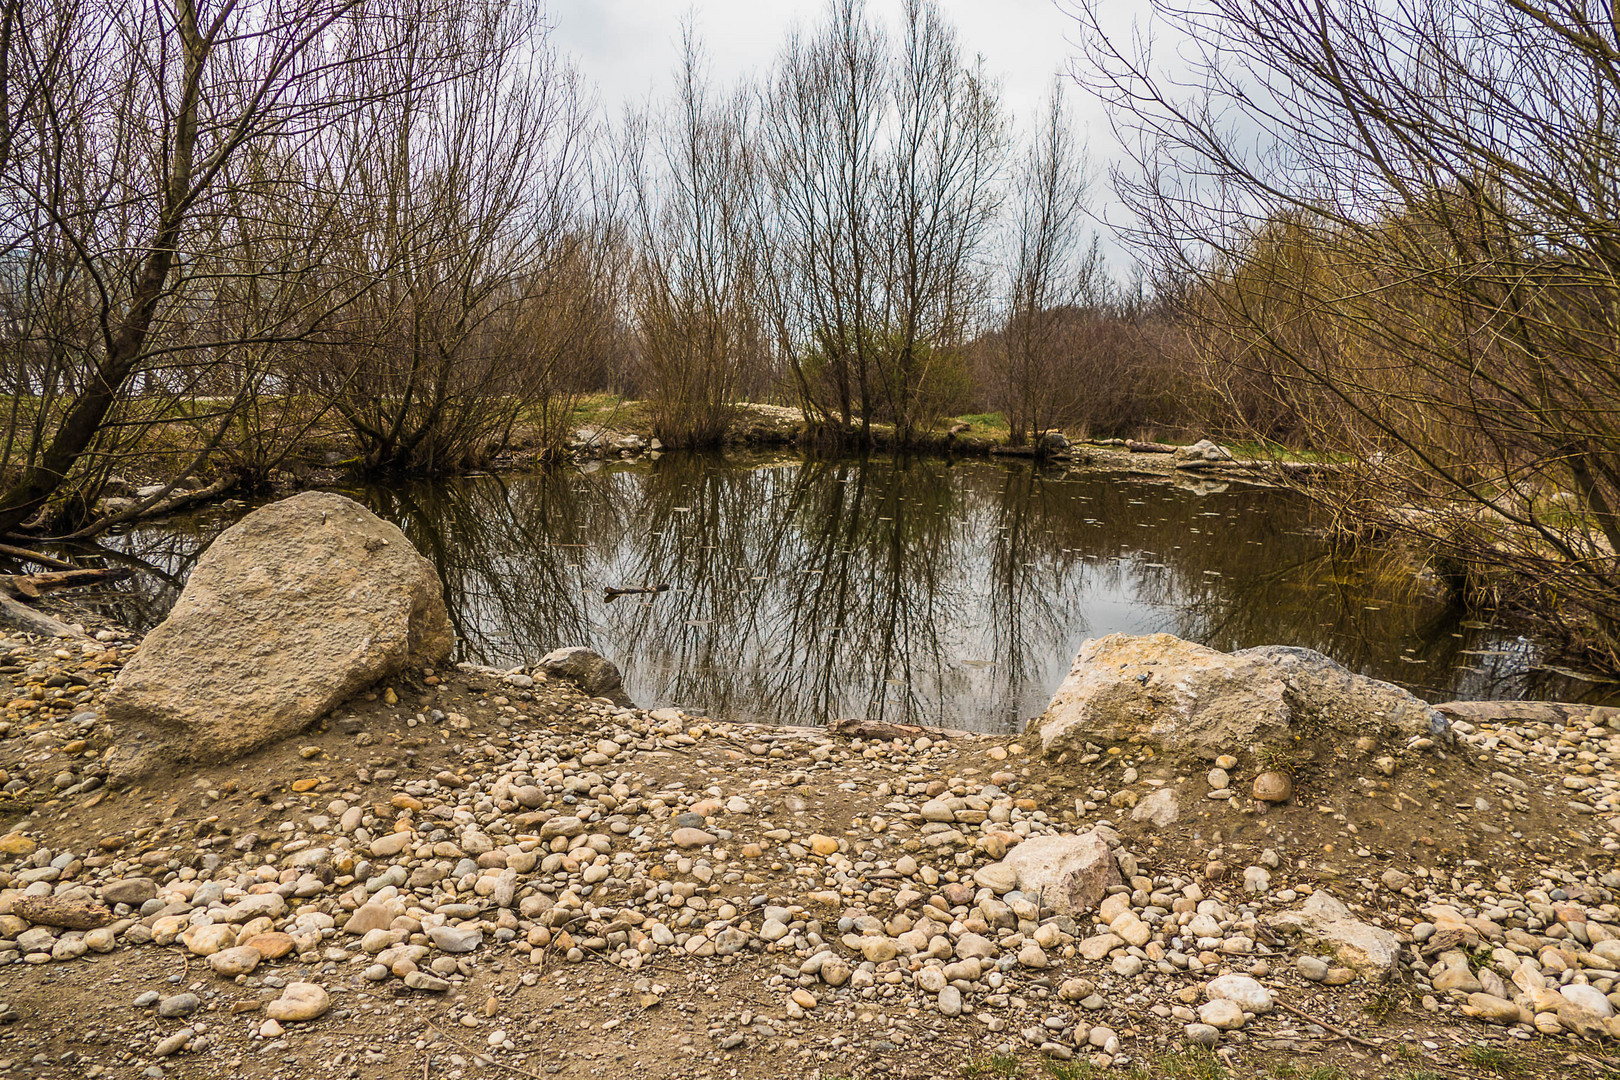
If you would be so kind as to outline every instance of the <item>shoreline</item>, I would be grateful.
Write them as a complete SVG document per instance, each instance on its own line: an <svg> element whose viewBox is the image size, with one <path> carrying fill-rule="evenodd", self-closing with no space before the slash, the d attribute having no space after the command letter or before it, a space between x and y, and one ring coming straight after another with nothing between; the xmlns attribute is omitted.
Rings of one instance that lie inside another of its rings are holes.
<svg viewBox="0 0 1620 1080"><path fill-rule="evenodd" d="M1586 713L1563 721L1464 725L1456 753L1402 747L1388 761L1303 766L1298 804L1264 807L1202 775L1207 765L1119 747L1086 763L1043 758L1020 736L880 737L775 728L613 706L544 676L466 666L392 681L348 702L312 730L228 766L185 766L120 792L82 785L116 734L90 715L133 641L61 647L9 640L1 664L17 689L0 734L0 771L35 778L0 804L0 1022L0 1057L11 1071L70 1052L87 1076L127 1076L156 1065L172 1076L271 1075L291 1056L305 1071L341 1055L372 1075L405 1079L460 1058L557 1076L947 1076L969 1061L1022 1063L1026 1075L1079 1062L1124 1076L1167 1075L1176 1062L1223 1061L1264 1076L1308 1046L1322 1064L1395 1080L1427 1065L1474 1072L1466 1046L1507 1055L1533 1078L1562 1075L1568 1054L1607 1052L1574 1034L1544 1035L1485 999L1515 981L1490 968L1560 955L1577 983L1620 998L1603 940L1620 939L1618 732ZM1121 877L1100 913L1054 914L987 875L1001 857L1029 838L1088 832L1117 838ZM1394 936L1389 983L1351 949L1279 929L1318 893L1336 898L1356 924ZM81 931L22 924L12 912L30 889L107 909L105 926ZM327 1012L308 1021L266 1019L293 981L321 987ZM1161 825L1136 811L1173 790L1179 816ZM1447 966L1453 953L1495 945L1483 968ZM1216 1007L1224 976L1255 1000ZM1249 783L1247 766L1231 770L1231 789Z"/></svg>

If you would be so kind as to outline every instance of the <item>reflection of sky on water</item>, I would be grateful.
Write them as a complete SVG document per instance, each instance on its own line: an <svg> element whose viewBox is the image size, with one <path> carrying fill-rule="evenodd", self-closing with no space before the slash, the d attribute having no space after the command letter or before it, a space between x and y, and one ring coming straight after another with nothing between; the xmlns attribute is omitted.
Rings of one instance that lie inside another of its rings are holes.
<svg viewBox="0 0 1620 1080"><path fill-rule="evenodd" d="M1535 672L1536 647L1508 630L1471 623L1397 574L1336 558L1307 531L1301 504L1285 493L1243 488L1193 490L1106 474L986 462L729 459L671 454L658 462L519 476L487 476L350 491L400 526L442 572L465 658L503 665L523 664L560 645L589 644L621 665L632 698L649 707L672 703L733 718L815 723L832 716L871 715L899 721L1006 730L1041 711L1083 639L1111 632L1169 632L1225 649L1275 643L1305 645L1430 697L1569 696L1592 690ZM229 517L227 512L124 534L119 546L181 577L197 547ZM125 621L147 622L173 601L174 585L145 579L116 603ZM603 588L665 584L667 593L604 600Z"/></svg>

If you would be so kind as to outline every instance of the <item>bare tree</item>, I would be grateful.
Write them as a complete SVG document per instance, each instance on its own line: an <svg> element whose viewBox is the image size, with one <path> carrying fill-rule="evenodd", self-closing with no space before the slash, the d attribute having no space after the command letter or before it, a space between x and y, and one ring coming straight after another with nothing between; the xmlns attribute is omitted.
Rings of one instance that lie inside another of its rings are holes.
<svg viewBox="0 0 1620 1080"><path fill-rule="evenodd" d="M865 412L877 407L895 424L897 441L906 444L962 392L967 369L963 350L986 290L985 272L978 260L999 207L997 165L1004 134L996 99L980 64L967 65L954 30L931 1L905 0L899 60L891 67L895 130L882 185L889 194L878 233L883 272L879 394L862 404Z"/></svg>
<svg viewBox="0 0 1620 1080"><path fill-rule="evenodd" d="M880 142L887 104L887 45L882 32L869 23L861 0L831 0L825 24L814 37L790 36L765 93L763 133L774 206L772 275L767 293L779 347L793 373L808 420L819 427L835 416L845 434L858 418L864 438L869 435L880 272L872 249L884 200L881 183Z"/></svg>
<svg viewBox="0 0 1620 1080"><path fill-rule="evenodd" d="M245 150L270 141L299 142L381 89L346 74L374 58L354 48L363 32L378 51L390 48L390 11L354 0L282 0L272 4L61 2L17 0L0 9L0 240L6 256L4 366L12 397L9 428L0 462L6 485L0 496L0 534L40 521L50 499L71 487L75 473L112 424L142 421L119 416L136 391L168 379L154 367L155 350L199 334L179 321L201 237L224 234L201 225L241 179L235 168Z"/></svg>
<svg viewBox="0 0 1620 1080"><path fill-rule="evenodd" d="M353 431L365 469L451 471L484 463L502 448L521 416L550 390L575 343L556 316L577 301L564 293L582 287L579 247L595 239L580 205L590 146L590 112L573 72L547 43L539 4L474 4L456 8L449 18L416 22L380 77L398 89L329 129L326 167L334 189L354 205L357 217L338 267L372 284L345 313L342 332L309 373Z"/></svg>
<svg viewBox="0 0 1620 1080"><path fill-rule="evenodd" d="M1138 137L1140 175L1122 184L1164 269L1198 283L1191 310L1213 355L1258 368L1293 401L1312 439L1354 462L1350 481L1319 491L1352 522L1407 537L1438 554L1475 591L1526 604L1609 665L1620 666L1620 383L1614 314L1620 303L1614 164L1620 153L1612 116L1620 97L1611 5L1582 0L1417 0L1255 4L1210 0L1189 6L1155 6L1165 32L1198 48L1193 90L1165 78L1150 54L1108 38L1093 7L1080 12L1092 63L1085 74Z"/></svg>
<svg viewBox="0 0 1620 1080"><path fill-rule="evenodd" d="M631 299L656 434L663 442L678 446L714 444L724 438L744 376L770 367L770 349L754 293L761 273L757 202L757 166L752 148L751 96L745 88L718 100L706 80L700 48L689 25L685 31L675 101L663 116L631 118L627 150L638 252Z"/></svg>
<svg viewBox="0 0 1620 1080"><path fill-rule="evenodd" d="M1083 398L1099 389L1092 382L1078 378L1071 352L1084 328L1076 326L1076 307L1099 308L1104 278L1097 238L1085 242L1084 231L1088 178L1059 82L1054 82L1044 113L1015 175L1012 193L1012 230L1006 304L994 373L993 400L1006 412L1012 444L1018 445L1077 418Z"/></svg>

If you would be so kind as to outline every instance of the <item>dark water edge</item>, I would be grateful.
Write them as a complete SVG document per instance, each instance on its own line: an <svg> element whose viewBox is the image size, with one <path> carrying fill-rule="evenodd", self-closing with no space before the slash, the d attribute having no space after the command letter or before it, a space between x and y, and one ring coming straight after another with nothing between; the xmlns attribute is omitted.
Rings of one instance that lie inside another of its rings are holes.
<svg viewBox="0 0 1620 1080"><path fill-rule="evenodd" d="M1272 643L1313 647L1358 670L1408 687L1426 699L1519 697L1599 701L1615 697L1615 685L1585 682L1542 667L1543 646L1519 626L1470 620L1400 560L1336 555L1310 528L1309 506L1289 492L1002 461L672 454L655 461L339 489L396 523L441 572L463 660L506 666L524 664L561 645L588 644L619 664L632 699L647 707L674 705L736 720L813 724L848 716L993 731L1015 730L1043 709L1084 639L1114 632L1167 632L1225 650ZM163 570L108 598L109 614L135 627L151 626L165 614L198 552L247 507L237 504L126 531L111 543ZM662 594L604 599L604 588L669 584Z"/></svg>

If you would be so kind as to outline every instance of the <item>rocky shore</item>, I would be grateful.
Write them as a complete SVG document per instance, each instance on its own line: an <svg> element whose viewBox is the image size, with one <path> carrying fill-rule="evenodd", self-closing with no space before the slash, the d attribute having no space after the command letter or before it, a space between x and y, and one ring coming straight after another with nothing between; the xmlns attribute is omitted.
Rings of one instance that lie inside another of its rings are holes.
<svg viewBox="0 0 1620 1080"><path fill-rule="evenodd" d="M229 761L174 765L123 781L109 766L123 731L108 715L108 691L140 644L114 626L84 641L0 640L0 672L11 682L0 730L0 1068L5 1077L1036 1077L1601 1077L1614 1073L1620 1024L1620 717L1606 709L1429 728L1428 714L1350 717L1359 734L1344 737L1311 695L1328 683L1296 649L1225 655L1153 639L1106 639L1082 657L1046 724L1015 738L869 728L864 735L742 725L588 696L557 662L510 670L410 665L342 703L309 728ZM1234 727L1204 756L1165 740L1164 716L1209 735L1212 685L1235 682L1266 692L1255 663L1282 664L1274 723L1292 732L1282 744ZM1140 687L1160 734L1087 742L1057 706L1090 693L1124 717L1146 715L1121 687ZM1097 660L1120 676L1098 696ZM1157 664L1164 687L1129 665Z"/></svg>

